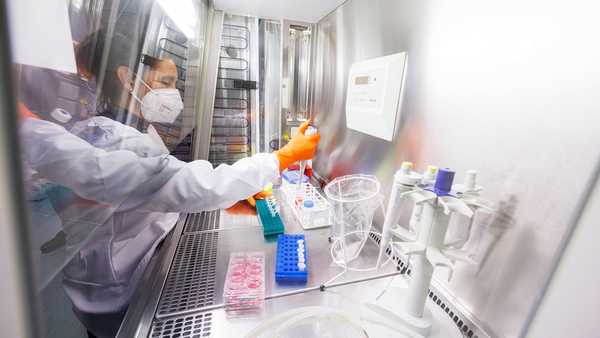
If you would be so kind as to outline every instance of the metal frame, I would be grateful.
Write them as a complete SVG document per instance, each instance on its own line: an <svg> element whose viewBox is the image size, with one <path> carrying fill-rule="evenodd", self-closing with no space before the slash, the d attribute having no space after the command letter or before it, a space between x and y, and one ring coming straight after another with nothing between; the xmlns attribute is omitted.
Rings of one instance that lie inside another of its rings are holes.
<svg viewBox="0 0 600 338"><path fill-rule="evenodd" d="M259 53L258 57L259 63L259 111L258 115L261 134L258 147L260 151L267 152L279 149L281 138L282 119L281 98L282 82L281 73L283 48L281 42L281 32L282 20L275 20L259 19L258 26ZM278 33L273 33L276 25Z"/></svg>
<svg viewBox="0 0 600 338"><path fill-rule="evenodd" d="M224 12L214 10L214 5L212 1L209 4L208 20L202 68L202 72L200 76L200 83L196 92L198 99L198 108L196 112L196 136L193 142L193 158L207 160L210 152L210 145L212 137L212 122L214 110L214 103L215 91L218 75L218 62L224 16Z"/></svg>
<svg viewBox="0 0 600 338"><path fill-rule="evenodd" d="M0 59L0 115L1 127L0 138L2 139L0 151L4 156L0 161L3 184L0 193L8 203L3 206L4 217L12 221L8 224L3 224L7 231L14 234L14 246L5 248L9 258L14 261L16 267L13 271L9 266L3 267L2 271L9 270L15 274L4 276L10 291L14 292L14 301L20 301L19 307L16 303L14 308L6 311L22 311L14 314L19 321L10 324L16 325L11 332L21 334L25 337L37 337L42 336L42 327L39 298L36 290L34 265L29 244L30 238L29 234L30 226L22 183L23 182L19 141L18 115L14 99L17 97L15 92L13 74L14 69L11 60L11 49L6 2L1 2L0 7ZM7 296L5 305L10 306L10 297Z"/></svg>
<svg viewBox="0 0 600 338"><path fill-rule="evenodd" d="M213 109L224 111L228 110L245 112L245 119L249 122L251 121L251 101L250 90L241 88L228 87L227 84L236 80L248 80L250 76L250 54L247 59L236 56L219 56L219 64ZM250 48L250 30L245 26L223 23L220 41L220 46L221 50L233 49L239 51L249 52ZM249 151L243 152L227 152L217 151L220 147L213 147L214 144L211 138L211 146L209 146L209 159L213 164L228 163L230 164L239 159L242 154L249 154ZM245 127L232 127L246 130L241 136L247 137L248 141L247 144L251 144L252 134L252 128L249 124ZM243 42L240 46L232 47L223 42L227 39L236 39ZM229 127L218 127L213 125L212 136L218 128L231 128ZM230 97L226 94L230 91L235 94ZM239 74L240 76L234 77L229 73ZM236 32L240 34L235 35Z"/></svg>
<svg viewBox="0 0 600 338"><path fill-rule="evenodd" d="M310 109L311 91L310 85L311 77L311 71L313 67L313 44L316 39L314 38L315 30L315 25L309 23L287 20L283 20L281 27L282 55L281 78L282 78L281 107L281 133L291 133L291 128L298 126L304 121L297 120L298 106L297 97L295 97L296 87L298 80L298 69L294 67L293 72L290 74L291 62L296 63L297 57L295 47L292 43L291 34L291 30L298 31L310 31L310 40L308 44L308 50L306 75L307 87L306 97L307 113L312 116L312 110ZM288 114L291 114L291 120L288 120ZM287 88L282 86L287 83ZM287 100L282 99L287 96ZM294 52L294 55L289 54Z"/></svg>

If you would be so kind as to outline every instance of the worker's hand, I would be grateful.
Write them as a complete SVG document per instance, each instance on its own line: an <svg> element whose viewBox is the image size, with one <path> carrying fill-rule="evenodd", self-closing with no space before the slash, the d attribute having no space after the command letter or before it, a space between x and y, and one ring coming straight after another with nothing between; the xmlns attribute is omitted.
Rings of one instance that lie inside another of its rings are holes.
<svg viewBox="0 0 600 338"><path fill-rule="evenodd" d="M256 215L256 211L254 207L250 205L248 200L242 200L244 201L239 201L232 206L224 210L228 213L234 215Z"/></svg>
<svg viewBox="0 0 600 338"><path fill-rule="evenodd" d="M22 121L28 118L36 119L40 119L40 117L29 110L22 102L18 101L17 103L17 107L19 112L19 117Z"/></svg>
<svg viewBox="0 0 600 338"><path fill-rule="evenodd" d="M311 135L305 135L305 132L309 126L310 121L306 121L298 128L298 134L293 137L286 146L275 152L278 158L280 171L282 171L295 162L299 161L312 159L316 151L317 146L320 139L320 135L318 132Z"/></svg>
<svg viewBox="0 0 600 338"><path fill-rule="evenodd" d="M260 200L265 199L271 196L272 195L272 191L264 190L252 196L247 199L248 202L251 206L256 207L256 200Z"/></svg>
<svg viewBox="0 0 600 338"><path fill-rule="evenodd" d="M256 200L265 199L272 195L272 190L264 190L248 198L244 201L240 201L225 210L229 213L236 215L256 215Z"/></svg>

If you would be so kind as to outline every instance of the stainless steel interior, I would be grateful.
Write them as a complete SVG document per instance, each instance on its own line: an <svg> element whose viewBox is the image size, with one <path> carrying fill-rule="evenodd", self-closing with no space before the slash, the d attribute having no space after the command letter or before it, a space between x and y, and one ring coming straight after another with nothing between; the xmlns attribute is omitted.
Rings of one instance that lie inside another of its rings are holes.
<svg viewBox="0 0 600 338"><path fill-rule="evenodd" d="M260 78L259 82L260 118L261 128L263 135L261 138L259 148L261 152L269 152L278 149L280 141L282 124L281 101L281 72L282 62L281 57L282 49L282 42L281 23L277 21L260 19L259 22L259 66Z"/></svg>
<svg viewBox="0 0 600 338"><path fill-rule="evenodd" d="M446 271L437 271L438 282L451 293L453 302L463 307L499 337L523 336L526 322L559 255L558 246L571 226L570 221L598 157L597 142L600 138L595 126L598 108L594 87L598 88L598 78L584 76L598 67L591 54L577 55L572 50L590 50L586 24L572 21L556 5L540 6L513 1L487 6L471 0L442 4L434 1L350 0L318 22L314 30L314 71L311 77L314 113L321 135L319 154L315 161L316 171L324 181L349 173L376 174L387 194L394 173L403 161L412 161L420 172L429 164L455 169L460 184L467 169L479 170L479 183L484 186L483 196L496 204L497 215L475 218L473 226L481 229L489 246L477 253L481 258L478 265L459 264L450 283L445 282ZM393 142L388 142L345 128L346 83L349 67L355 62L400 52L408 52L407 73L400 129Z"/></svg>
<svg viewBox="0 0 600 338"><path fill-rule="evenodd" d="M306 23L283 20L281 28L282 34L282 44L281 93L281 108L282 116L281 120L282 136L291 136L291 128L296 127L301 123L310 118L309 105L309 91L310 67L313 36L312 29L313 25Z"/></svg>
<svg viewBox="0 0 600 338"><path fill-rule="evenodd" d="M186 337L232 337L248 331L262 322L262 317L234 320L228 319L224 310L222 296L228 260L230 252L259 250L265 252L267 285L265 316L269 317L298 306L317 305L336 306L352 312L357 310L356 302L371 300L385 288L394 274L402 275L410 272L405 262L398 259L378 272L349 272L323 291L319 291L322 285L341 271L339 267L332 265L329 250L330 230L326 228L303 231L288 205L282 202L281 213L288 233L304 232L307 239L311 268L307 286L282 286L275 283L274 274L276 243L263 239L262 228L256 216L248 215L234 215L226 211L216 211L197 214L182 215L180 224L159 251L157 261L147 269L142 283L117 337L159 337L163 338ZM454 300L443 290L434 285L430 291L428 305L430 309L443 316L467 337L489 337L485 330L453 304ZM359 260L370 263L377 255L377 243L368 246ZM159 271L169 271L162 275ZM378 237L372 236L375 243Z"/></svg>
<svg viewBox="0 0 600 338"><path fill-rule="evenodd" d="M249 89L240 88L237 82L250 80L250 43L251 35L248 26L233 22L232 18L227 16L224 22L221 37L221 50L214 103L213 119L209 160L215 165L223 163L231 164L240 159L246 157L250 154L250 144L252 135L250 107L251 96Z"/></svg>
<svg viewBox="0 0 600 338"><path fill-rule="evenodd" d="M289 39L287 55L287 62L289 79L288 88L289 97L287 109L291 115L292 120L301 121L308 119L307 113L308 111L308 90L310 73L309 72L311 45L311 31L309 25L295 25L291 24L289 28Z"/></svg>

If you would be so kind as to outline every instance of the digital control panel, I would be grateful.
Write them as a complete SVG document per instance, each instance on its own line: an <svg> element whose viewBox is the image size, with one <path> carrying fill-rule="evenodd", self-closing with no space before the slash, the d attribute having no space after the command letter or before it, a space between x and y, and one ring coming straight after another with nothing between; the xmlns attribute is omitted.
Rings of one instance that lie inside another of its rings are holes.
<svg viewBox="0 0 600 338"><path fill-rule="evenodd" d="M406 59L406 52L359 62L352 65L349 75L346 103L347 127L385 140L392 141L400 114L401 95L404 80Z"/></svg>

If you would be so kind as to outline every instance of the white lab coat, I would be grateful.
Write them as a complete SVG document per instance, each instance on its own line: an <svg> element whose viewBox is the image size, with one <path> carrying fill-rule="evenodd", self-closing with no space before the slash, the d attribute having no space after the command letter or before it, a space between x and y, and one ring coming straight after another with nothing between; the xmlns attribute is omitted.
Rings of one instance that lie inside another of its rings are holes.
<svg viewBox="0 0 600 338"><path fill-rule="evenodd" d="M102 222L89 241L64 270L64 285L67 294L79 313L100 314L119 312L127 306L138 281L157 245L173 227L180 212L197 212L227 207L259 191L279 175L279 165L275 154L258 154L241 160L230 166L224 164L214 169L208 161L183 162L167 154L160 154L163 148L152 148L152 140L135 129L103 117L95 117L72 129L79 137L56 124L44 120L26 119L21 125L27 164L44 177L73 190L78 196L97 202L96 208L87 214L95 214L94 220ZM93 333L103 337L102 331Z"/></svg>

